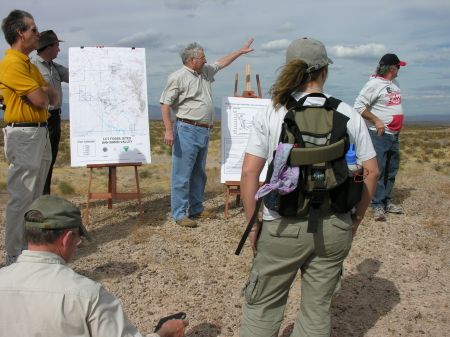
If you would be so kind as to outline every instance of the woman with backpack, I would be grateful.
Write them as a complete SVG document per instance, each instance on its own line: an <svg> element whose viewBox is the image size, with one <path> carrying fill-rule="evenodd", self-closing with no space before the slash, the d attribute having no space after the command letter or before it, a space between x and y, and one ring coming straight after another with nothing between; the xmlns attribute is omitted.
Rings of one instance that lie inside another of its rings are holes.
<svg viewBox="0 0 450 337"><path fill-rule="evenodd" d="M254 257L249 277L243 289L245 299L241 333L242 337L278 336L290 288L300 269L302 278L300 309L291 336L329 336L331 327L329 310L331 301L339 293L343 262L351 248L352 240L370 202L375 189L378 173L378 169L374 150L366 126L360 115L348 104L341 102L336 110L341 114L348 117L347 132L350 143L354 143L358 159L369 173L363 182L363 190L361 200L355 206L353 213L349 212L343 214L328 210L319 212L316 234L308 231L308 219L282 216L276 211L263 207L262 222L257 220L250 232L250 242ZM246 221L249 222L256 208L255 196L259 187L259 176L266 162L271 163L280 138L282 124L287 111L287 105L293 99L297 101L314 93L321 93L323 97L306 97L303 106L322 106L330 96L324 93L323 88L328 75L328 65L333 63L327 56L325 46L319 41L309 38L303 38L291 43L286 52L286 63L271 90L273 104L255 116L246 149L241 178L241 188Z"/></svg>

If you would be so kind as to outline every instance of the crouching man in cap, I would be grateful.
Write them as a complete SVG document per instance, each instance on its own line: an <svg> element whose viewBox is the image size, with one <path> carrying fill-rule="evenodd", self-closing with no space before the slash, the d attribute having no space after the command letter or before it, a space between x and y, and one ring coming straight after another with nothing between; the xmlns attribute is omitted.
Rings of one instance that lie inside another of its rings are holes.
<svg viewBox="0 0 450 337"><path fill-rule="evenodd" d="M28 247L19 257L17 263L0 269L0 331L0 336L113 336L142 337L126 316L118 299L107 291L98 283L76 273L67 265L74 252L81 235L89 241L93 240L82 223L80 211L75 205L57 195L47 195L34 200L25 215L25 231ZM170 320L164 324L159 331L146 336L173 337L182 337L188 322L183 320Z"/></svg>

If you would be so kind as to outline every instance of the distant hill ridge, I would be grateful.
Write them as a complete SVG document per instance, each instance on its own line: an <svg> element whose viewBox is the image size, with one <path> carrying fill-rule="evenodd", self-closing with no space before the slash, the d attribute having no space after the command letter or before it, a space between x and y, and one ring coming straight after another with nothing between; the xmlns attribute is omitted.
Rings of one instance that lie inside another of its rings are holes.
<svg viewBox="0 0 450 337"><path fill-rule="evenodd" d="M409 124L450 124L450 114L443 115L423 115L409 116L405 115L404 123ZM162 119L161 114L161 110L160 106L148 105L148 112L150 120L157 119ZM62 108L62 118L69 118L69 103L63 103ZM220 121L221 117L221 109L216 107L215 108L215 119ZM3 111L0 110L0 118L4 119L3 118Z"/></svg>

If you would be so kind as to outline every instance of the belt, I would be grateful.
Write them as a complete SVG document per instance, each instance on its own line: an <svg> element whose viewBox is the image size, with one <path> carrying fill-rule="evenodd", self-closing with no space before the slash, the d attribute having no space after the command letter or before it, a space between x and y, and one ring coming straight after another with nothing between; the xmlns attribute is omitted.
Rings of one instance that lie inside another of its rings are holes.
<svg viewBox="0 0 450 337"><path fill-rule="evenodd" d="M51 110L48 110L48 111L52 116L55 115L60 115L61 113L61 109L55 109Z"/></svg>
<svg viewBox="0 0 450 337"><path fill-rule="evenodd" d="M8 123L7 126L16 127L45 127L47 126L47 122L19 122L17 123Z"/></svg>
<svg viewBox="0 0 450 337"><path fill-rule="evenodd" d="M213 125L203 124L188 120L179 118L177 118L177 121L181 121L181 122L197 126L211 129L213 128Z"/></svg>

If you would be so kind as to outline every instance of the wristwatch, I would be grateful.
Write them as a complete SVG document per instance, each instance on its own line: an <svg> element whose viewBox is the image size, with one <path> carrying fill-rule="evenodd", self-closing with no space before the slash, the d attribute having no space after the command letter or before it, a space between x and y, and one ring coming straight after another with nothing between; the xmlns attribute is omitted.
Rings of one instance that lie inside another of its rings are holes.
<svg viewBox="0 0 450 337"><path fill-rule="evenodd" d="M352 214L352 217L355 219L359 220L363 220L365 216L363 214L362 216L360 215Z"/></svg>

